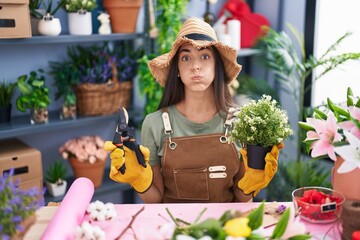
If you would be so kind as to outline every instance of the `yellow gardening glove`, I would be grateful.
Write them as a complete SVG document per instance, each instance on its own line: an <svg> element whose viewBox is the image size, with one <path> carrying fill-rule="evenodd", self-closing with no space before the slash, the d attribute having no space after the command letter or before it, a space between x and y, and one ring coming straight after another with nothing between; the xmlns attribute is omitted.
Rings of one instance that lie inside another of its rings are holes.
<svg viewBox="0 0 360 240"><path fill-rule="evenodd" d="M140 150L144 157L146 167L144 167L138 163L135 152L123 145L123 149L118 148L110 141L106 141L104 145L104 149L109 152L111 152L110 156L111 162L111 166L109 176L112 180L119 182L125 183L129 183L137 192L142 193L146 191L151 186L153 179L153 173L151 167L148 163L150 153L149 149L141 145L140 146ZM124 175L119 171L125 162L126 169Z"/></svg>
<svg viewBox="0 0 360 240"><path fill-rule="evenodd" d="M248 167L247 149L241 149L240 152L244 161L245 168L245 172L244 176L238 183L238 187L246 194L253 193L254 198L258 194L260 190L266 187L272 179L276 172L278 167L278 163L277 162L280 150L284 147L283 142L272 147L271 151L266 154L265 159L265 166L264 170L255 169Z"/></svg>

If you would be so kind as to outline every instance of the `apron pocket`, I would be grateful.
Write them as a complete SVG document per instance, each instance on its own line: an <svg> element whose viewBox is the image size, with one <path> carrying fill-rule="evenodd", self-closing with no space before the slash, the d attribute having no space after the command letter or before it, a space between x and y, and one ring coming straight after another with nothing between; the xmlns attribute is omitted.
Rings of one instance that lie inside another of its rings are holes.
<svg viewBox="0 0 360 240"><path fill-rule="evenodd" d="M174 177L176 188L177 193L179 199L196 200L209 200L209 195L208 176L206 168L197 168L193 169L186 169L174 170Z"/></svg>

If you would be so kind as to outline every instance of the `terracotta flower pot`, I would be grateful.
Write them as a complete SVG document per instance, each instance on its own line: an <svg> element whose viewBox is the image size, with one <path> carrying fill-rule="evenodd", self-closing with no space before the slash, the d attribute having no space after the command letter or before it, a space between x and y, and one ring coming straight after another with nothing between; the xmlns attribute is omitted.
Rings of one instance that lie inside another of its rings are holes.
<svg viewBox="0 0 360 240"><path fill-rule="evenodd" d="M346 198L346 200L360 200L360 188L358 184L360 181L360 169L358 168L346 173L338 173L337 171L341 165L344 161L343 158L342 158L338 156L335 162L334 161L334 166L332 170L332 181L333 189L338 191L344 194Z"/></svg>
<svg viewBox="0 0 360 240"><path fill-rule="evenodd" d="M113 34L114 33L130 33L135 32L136 28L137 19L140 8L142 6L143 0L103 0L103 5L105 9L110 16L110 21Z"/></svg>
<svg viewBox="0 0 360 240"><path fill-rule="evenodd" d="M75 158L70 158L70 164L73 170L74 174L76 178L83 177L85 177L89 179L94 183L94 187L97 188L101 186L103 178L105 166L106 164L106 160L102 161L101 159L93 164L89 162L81 162L79 161Z"/></svg>

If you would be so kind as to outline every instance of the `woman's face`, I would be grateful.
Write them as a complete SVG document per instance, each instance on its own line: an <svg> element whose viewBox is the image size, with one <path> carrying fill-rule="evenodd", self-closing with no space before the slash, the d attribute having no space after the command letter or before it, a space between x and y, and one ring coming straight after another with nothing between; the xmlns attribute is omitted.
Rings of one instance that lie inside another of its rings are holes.
<svg viewBox="0 0 360 240"><path fill-rule="evenodd" d="M203 91L209 88L214 80L215 76L215 61L214 54L211 48L203 48L199 49L195 47L188 43L183 45L179 49L179 53L178 66L179 72L181 79L185 86L185 89L193 91Z"/></svg>

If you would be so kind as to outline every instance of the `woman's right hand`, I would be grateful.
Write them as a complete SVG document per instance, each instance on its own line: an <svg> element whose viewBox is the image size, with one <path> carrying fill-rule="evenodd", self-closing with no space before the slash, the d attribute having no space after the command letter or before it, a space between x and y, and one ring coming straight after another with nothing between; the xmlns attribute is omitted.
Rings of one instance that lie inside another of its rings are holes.
<svg viewBox="0 0 360 240"><path fill-rule="evenodd" d="M145 167L139 164L138 160L134 151L125 146L122 148L118 148L110 141L106 141L104 145L104 149L110 153L111 165L109 177L113 180L118 182L129 183L137 192L142 193L149 189L152 183L153 179L153 173L151 167L148 163L150 153L149 149L141 145L139 147L141 152L144 157L145 163ZM119 171L125 164L125 171Z"/></svg>

